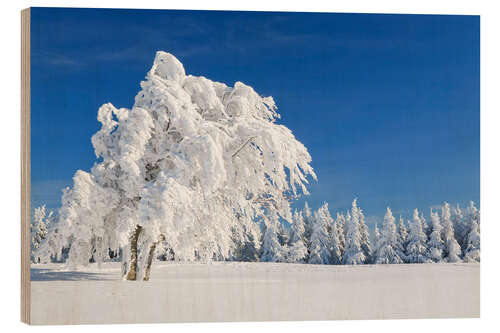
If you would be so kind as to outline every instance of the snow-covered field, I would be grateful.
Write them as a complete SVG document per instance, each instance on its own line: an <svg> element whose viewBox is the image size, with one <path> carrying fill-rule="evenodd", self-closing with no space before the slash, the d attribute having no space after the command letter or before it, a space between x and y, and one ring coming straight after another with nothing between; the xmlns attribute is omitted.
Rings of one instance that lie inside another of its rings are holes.
<svg viewBox="0 0 500 333"><path fill-rule="evenodd" d="M34 324L178 322L237 321L358 319L472 317L479 317L479 264L439 264L342 266L293 264L216 262L210 264L192 263L158 263L153 267L151 280L147 282L120 281L120 264L105 264L100 271L95 265L84 271L65 271L57 264L32 266L32 288L31 317Z"/></svg>

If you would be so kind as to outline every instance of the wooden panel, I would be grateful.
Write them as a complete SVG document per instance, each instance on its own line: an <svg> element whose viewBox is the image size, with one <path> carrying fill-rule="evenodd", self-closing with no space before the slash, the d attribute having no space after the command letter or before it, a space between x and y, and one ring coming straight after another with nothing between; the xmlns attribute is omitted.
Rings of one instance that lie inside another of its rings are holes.
<svg viewBox="0 0 500 333"><path fill-rule="evenodd" d="M31 295L30 274L30 8L21 11L21 111L21 320L26 323L30 324L30 299Z"/></svg>

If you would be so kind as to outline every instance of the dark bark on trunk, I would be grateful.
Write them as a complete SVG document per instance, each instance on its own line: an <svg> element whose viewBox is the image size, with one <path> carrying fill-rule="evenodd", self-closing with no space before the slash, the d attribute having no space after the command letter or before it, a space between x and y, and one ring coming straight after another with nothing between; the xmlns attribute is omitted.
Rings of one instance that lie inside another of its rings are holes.
<svg viewBox="0 0 500 333"><path fill-rule="evenodd" d="M149 251L145 273L143 280L146 281L148 281L149 280L151 267L154 253L158 242L155 242L151 244Z"/></svg>
<svg viewBox="0 0 500 333"><path fill-rule="evenodd" d="M159 240L151 244L148 255L147 264L144 277L143 280L145 281L149 281L151 268L152 263L154 254L156 247L161 241L165 240L165 236L161 235Z"/></svg>
<svg viewBox="0 0 500 333"><path fill-rule="evenodd" d="M138 225L137 225L135 230L130 239L130 258L128 271L126 276L126 280L136 280L137 272L137 259L138 255L137 250L137 244L140 233L142 231L142 227Z"/></svg>

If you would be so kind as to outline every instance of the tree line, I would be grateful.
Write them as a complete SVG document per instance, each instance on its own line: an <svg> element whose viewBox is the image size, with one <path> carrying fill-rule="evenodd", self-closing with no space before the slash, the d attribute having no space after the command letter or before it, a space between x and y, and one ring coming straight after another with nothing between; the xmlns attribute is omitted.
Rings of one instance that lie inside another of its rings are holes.
<svg viewBox="0 0 500 333"><path fill-rule="evenodd" d="M294 212L293 221L289 230L277 221L264 225L260 261L339 265L420 263L443 262L453 263L460 262L480 262L480 213L472 201L464 212L459 205L453 206L445 202L439 210L431 209L429 223L421 212L415 209L411 218L406 223L401 215L397 223L391 209L388 206L381 227L376 224L371 235L362 210L354 199L350 211L336 214L335 219L330 215L327 202L313 213L306 202L304 210Z"/></svg>

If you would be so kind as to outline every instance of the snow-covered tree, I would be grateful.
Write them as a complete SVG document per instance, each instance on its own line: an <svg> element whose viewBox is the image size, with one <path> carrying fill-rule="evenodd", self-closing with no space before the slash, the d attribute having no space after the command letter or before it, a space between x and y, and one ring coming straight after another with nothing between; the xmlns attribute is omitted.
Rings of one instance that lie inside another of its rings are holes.
<svg viewBox="0 0 500 333"><path fill-rule="evenodd" d="M365 222L365 217L361 208L358 206L359 225L360 229L361 241L361 248L366 259L364 260L369 261L370 259L372 254L371 253L372 251L370 241L370 237L369 233L368 228ZM354 200L357 202L357 199Z"/></svg>
<svg viewBox="0 0 500 333"><path fill-rule="evenodd" d="M455 234L455 238L463 251L466 247L467 237L468 231L468 227L466 222L464 218L464 215L458 203L456 206L451 206L451 220L454 228Z"/></svg>
<svg viewBox="0 0 500 333"><path fill-rule="evenodd" d="M375 259L375 264L399 264L404 263L398 251L398 236L394 217L390 208L388 206L385 214L380 235L377 246L377 255Z"/></svg>
<svg viewBox="0 0 500 333"><path fill-rule="evenodd" d="M304 243L304 234L305 230L303 213L302 211L298 211L296 210L293 215L292 220L293 222L290 227L289 245L300 241L300 242Z"/></svg>
<svg viewBox="0 0 500 333"><path fill-rule="evenodd" d="M346 244L345 249L342 260L343 260L343 264L354 265L363 264L366 259L363 252L361 248L361 237L359 223L359 214L357 204L355 199L352 204L351 212L352 216L348 211L346 218L346 223L345 227L346 231Z"/></svg>
<svg viewBox="0 0 500 333"><path fill-rule="evenodd" d="M314 214L314 222L312 227L310 251L308 261L308 263L313 264L330 264L331 258L330 240L328 232L328 227L331 223L333 219L332 219L328 209L328 204L324 203Z"/></svg>
<svg viewBox="0 0 500 333"><path fill-rule="evenodd" d="M426 245L427 237L422 228L422 222L417 209L415 209L413 214L413 218L411 222L409 222L409 229L407 245L407 259L406 257L408 263L423 263L428 262L428 253Z"/></svg>
<svg viewBox="0 0 500 333"><path fill-rule="evenodd" d="M446 201L442 206L441 220L443 240L444 243L443 258L444 261L453 263L461 261L460 257L461 251L460 245L458 243L455 238L455 234L452 221L451 220L450 206Z"/></svg>
<svg viewBox="0 0 500 333"><path fill-rule="evenodd" d="M31 245L32 254L31 256L33 263L39 263L40 261L39 249L42 243L47 237L48 229L48 225L53 217L53 213L51 210L47 215L47 210L45 205L35 208L33 216L34 222L31 227L32 240Z"/></svg>
<svg viewBox="0 0 500 333"><path fill-rule="evenodd" d="M406 251L408 236L408 231L404 221L403 217L400 215L398 223L397 234L398 243L397 250L400 257L404 262L406 259Z"/></svg>
<svg viewBox="0 0 500 333"><path fill-rule="evenodd" d="M423 213L422 211L419 216L420 222L422 226L422 230L428 239L428 238L430 235L431 231L429 226L427 222Z"/></svg>
<svg viewBox="0 0 500 333"><path fill-rule="evenodd" d="M233 255L231 259L237 261L258 261L259 257L260 249L260 242L262 237L261 232L259 226L250 219L246 218L246 222L245 220L242 228L233 228L233 238L234 246Z"/></svg>
<svg viewBox="0 0 500 333"><path fill-rule="evenodd" d="M295 211L293 215L292 222L290 229L290 235L288 245L286 248L286 253L284 254L286 262L295 263L303 262L307 255L307 248L304 241L304 234L305 230L304 225L304 221L303 212Z"/></svg>
<svg viewBox="0 0 500 333"><path fill-rule="evenodd" d="M381 237L380 232L378 227L378 223L376 223L374 228L373 239L372 257L371 260L372 263L375 263L377 257L379 252L380 238Z"/></svg>
<svg viewBox="0 0 500 333"><path fill-rule="evenodd" d="M438 213L431 210L430 216L431 224L431 233L427 244L428 248L429 259L434 262L438 262L442 261L443 257L444 243L442 237L442 228L439 217Z"/></svg>
<svg viewBox="0 0 500 333"><path fill-rule="evenodd" d="M339 220L339 214L337 214L337 218L334 220L332 219L330 230L330 238L331 260L330 258L331 264L338 265L342 263L342 257L343 249L345 241L343 231L343 226L339 226L340 221Z"/></svg>
<svg viewBox="0 0 500 333"><path fill-rule="evenodd" d="M165 240L172 248L178 260L211 260L215 258L230 258L235 249L232 231L243 228L242 220L236 214L245 216L245 220L259 221L272 213L290 219L290 201L302 193L306 193L307 176L316 177L310 165L311 158L304 145L297 140L289 129L275 122L279 117L272 97L260 97L251 87L239 82L232 87L201 77L186 75L182 64L170 53L158 52L151 69L143 82L132 109L118 109L110 104L103 105L98 111L98 120L103 127L91 138L97 160L90 172L76 171L73 188L67 190L59 214L59 231L65 245L71 241L70 262L76 265L85 265L92 256L99 262L103 260L107 249L123 249L124 277L130 280L147 279L156 246Z"/></svg>
<svg viewBox="0 0 500 333"><path fill-rule="evenodd" d="M278 225L279 223L277 214L271 214L271 216L265 218L262 246L262 252L260 260L264 262L284 262L283 252L283 248L278 240Z"/></svg>
<svg viewBox="0 0 500 333"><path fill-rule="evenodd" d="M289 236L288 231L284 224L285 223L279 223L278 228L278 240L280 244L280 245L284 246L288 244L289 240Z"/></svg>
<svg viewBox="0 0 500 333"><path fill-rule="evenodd" d="M311 241L311 236L314 222L314 218L313 213L309 206L308 202L306 201L304 205L303 213L304 229L305 227L304 236L304 242L307 248L309 254Z"/></svg>
<svg viewBox="0 0 500 333"><path fill-rule="evenodd" d="M342 258L345 250L346 241L345 236L345 217L342 213L337 213L335 223L336 232L338 236L339 252L340 250L341 256Z"/></svg>
<svg viewBox="0 0 500 333"><path fill-rule="evenodd" d="M467 215L466 220L468 233L466 238L464 254L464 262L480 262L480 229L479 231L480 219L479 212L472 201L471 201L467 210Z"/></svg>

